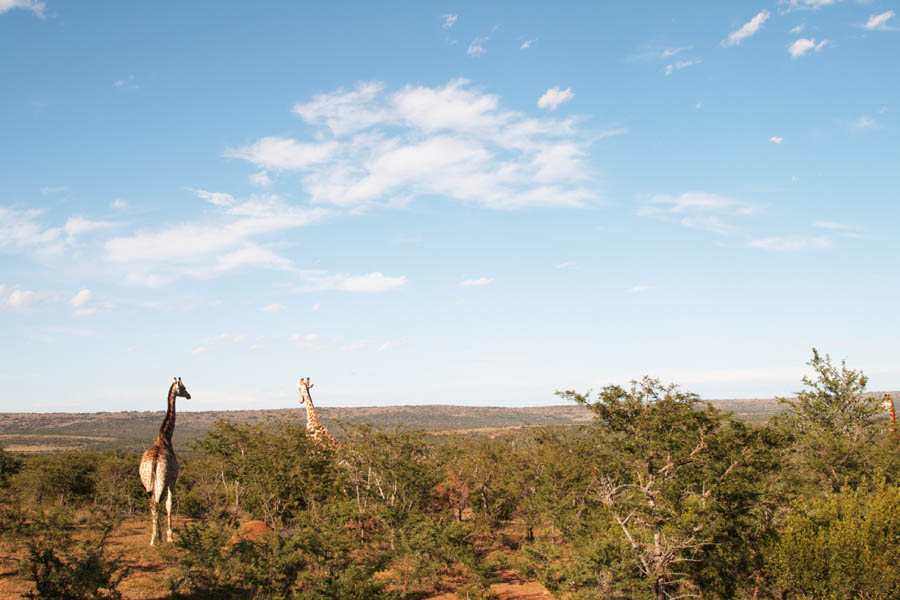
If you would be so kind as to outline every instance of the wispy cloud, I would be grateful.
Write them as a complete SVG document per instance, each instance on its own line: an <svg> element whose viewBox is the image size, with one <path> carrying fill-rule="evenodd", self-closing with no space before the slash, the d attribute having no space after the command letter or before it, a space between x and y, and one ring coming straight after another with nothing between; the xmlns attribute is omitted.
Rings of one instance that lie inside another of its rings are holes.
<svg viewBox="0 0 900 600"><path fill-rule="evenodd" d="M262 171L253 173L248 176L249 181L255 186L262 188L267 188L272 184L272 180L266 171Z"/></svg>
<svg viewBox="0 0 900 600"><path fill-rule="evenodd" d="M264 312L274 313L283 311L286 307L284 305L276 303L272 303L264 307L260 310Z"/></svg>
<svg viewBox="0 0 900 600"><path fill-rule="evenodd" d="M336 290L349 292L368 293L386 292L404 287L409 282L406 276L386 276L379 272L373 272L362 275L338 274L329 274L323 271L302 271L301 278L308 283L310 287L302 288L302 291Z"/></svg>
<svg viewBox="0 0 900 600"><path fill-rule="evenodd" d="M536 40L530 39L529 39L525 41L520 45L520 50L524 50L530 48Z"/></svg>
<svg viewBox="0 0 900 600"><path fill-rule="evenodd" d="M482 277L475 279L467 279L460 282L459 285L461 287L478 287L490 285L494 281L493 278Z"/></svg>
<svg viewBox="0 0 900 600"><path fill-rule="evenodd" d="M814 227L831 231L843 237L854 238L859 238L863 237L859 226L852 224L828 221L819 221L814 223Z"/></svg>
<svg viewBox="0 0 900 600"><path fill-rule="evenodd" d="M738 229L727 221L724 217L745 217L756 213L755 207L743 201L707 192L687 192L676 196L659 193L638 208L637 215L666 220L677 220L683 227L703 230L722 235L735 233Z"/></svg>
<svg viewBox="0 0 900 600"><path fill-rule="evenodd" d="M136 83L134 74L127 77L116 81L112 85L116 88L124 90L136 90L140 88L139 84Z"/></svg>
<svg viewBox="0 0 900 600"><path fill-rule="evenodd" d="M698 57L693 59L685 60L679 60L674 63L666 65L665 70L665 75L668 76L672 75L674 71L683 69L692 66L702 63Z"/></svg>
<svg viewBox="0 0 900 600"><path fill-rule="evenodd" d="M344 352L349 351L356 351L368 348L374 345L374 342L371 340L361 340L356 342L342 346L340 347L340 351Z"/></svg>
<svg viewBox="0 0 900 600"><path fill-rule="evenodd" d="M782 8L782 12L788 12L797 9L803 9L816 10L823 7L833 5L841 1L842 0L779 0L779 4Z"/></svg>
<svg viewBox="0 0 900 600"><path fill-rule="evenodd" d="M769 10L762 10L749 21L743 25L737 30L730 33L723 44L727 46L739 45L743 40L757 33L770 16Z"/></svg>
<svg viewBox="0 0 900 600"><path fill-rule="evenodd" d="M892 28L887 25L887 22L895 16L895 12L893 10L889 10L882 13L871 15L864 27L868 30L888 30Z"/></svg>
<svg viewBox="0 0 900 600"><path fill-rule="evenodd" d="M21 9L30 11L42 19L45 15L46 5L44 2L37 0L0 0L0 15L14 9Z"/></svg>
<svg viewBox="0 0 900 600"><path fill-rule="evenodd" d="M569 87L562 91L559 87L554 87L548 89L539 99L537 103L538 107L542 109L546 109L555 110L558 106L571 100L574 98L574 94Z"/></svg>
<svg viewBox="0 0 900 600"><path fill-rule="evenodd" d="M215 351L215 347L201 346L193 349L192 354L196 355L200 355L209 353Z"/></svg>
<svg viewBox="0 0 900 600"><path fill-rule="evenodd" d="M873 118L867 115L862 115L852 123L852 129L859 131L867 131L880 129L879 123Z"/></svg>
<svg viewBox="0 0 900 600"><path fill-rule="evenodd" d="M74 307L82 307L87 305L91 303L94 298L93 294L90 290L85 288L76 293L70 300L69 304Z"/></svg>
<svg viewBox="0 0 900 600"><path fill-rule="evenodd" d="M317 346L321 338L320 334L314 333L301 334L297 333L290 336L288 340L300 346L305 347Z"/></svg>
<svg viewBox="0 0 900 600"><path fill-rule="evenodd" d="M630 288L628 291L632 293L641 293L649 291L653 289L653 286L643 285L638 285Z"/></svg>
<svg viewBox="0 0 900 600"><path fill-rule="evenodd" d="M69 189L68 186L45 186L40 189L41 194L46 196L47 195L61 193L66 191Z"/></svg>
<svg viewBox="0 0 900 600"><path fill-rule="evenodd" d="M821 250L830 248L832 244L830 239L822 237L801 236L783 237L778 236L755 239L747 242L747 246L760 249L774 251L792 251L815 250Z"/></svg>
<svg viewBox="0 0 900 600"><path fill-rule="evenodd" d="M798 24L790 30L791 35L792 34L797 35L801 33L805 30L805 24Z"/></svg>
<svg viewBox="0 0 900 600"><path fill-rule="evenodd" d="M0 207L0 248L8 248L30 252L42 257L57 256L77 242L80 236L113 226L111 222L90 220L77 216L70 217L62 226L48 227L41 224L39 220L44 214L43 209L34 209L20 210L12 208Z"/></svg>
<svg viewBox="0 0 900 600"><path fill-rule="evenodd" d="M566 261L556 265L555 268L558 270L573 270L578 267L575 261Z"/></svg>
<svg viewBox="0 0 900 600"><path fill-rule="evenodd" d="M443 20L442 27L445 29L449 29L454 26L458 19L458 15L450 14L443 14Z"/></svg>
<svg viewBox="0 0 900 600"><path fill-rule="evenodd" d="M474 39L469 45L467 49L467 54L472 57L476 57L480 56L486 52L485 45L489 38L487 36L483 36Z"/></svg>
<svg viewBox="0 0 900 600"><path fill-rule="evenodd" d="M783 142L783 138L779 136L771 136L768 141L775 144L780 144Z"/></svg>
<svg viewBox="0 0 900 600"><path fill-rule="evenodd" d="M794 60L804 55L811 50L818 52L822 50L829 42L828 40L823 40L817 43L815 39L801 38L788 45L788 50Z"/></svg>

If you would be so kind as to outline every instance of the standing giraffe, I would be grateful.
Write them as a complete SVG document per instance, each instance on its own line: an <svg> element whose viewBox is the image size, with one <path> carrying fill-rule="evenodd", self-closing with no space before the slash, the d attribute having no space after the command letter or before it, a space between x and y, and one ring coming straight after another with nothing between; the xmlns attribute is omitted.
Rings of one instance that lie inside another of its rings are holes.
<svg viewBox="0 0 900 600"><path fill-rule="evenodd" d="M308 377L305 380L301 378L298 388L300 392L300 405L306 407L307 432L313 439L322 444L327 446L334 447L338 445L337 440L329 433L324 425L320 422L311 398L309 391L313 386Z"/></svg>
<svg viewBox="0 0 900 600"><path fill-rule="evenodd" d="M159 537L159 521L158 506L164 495L167 517L166 542L173 542L171 513L173 492L178 473L178 465L172 442L176 418L176 397L192 398L178 376L169 388L167 411L154 443L142 456L139 469L141 480L146 491L151 494L150 501L152 527L151 546L155 545Z"/></svg>

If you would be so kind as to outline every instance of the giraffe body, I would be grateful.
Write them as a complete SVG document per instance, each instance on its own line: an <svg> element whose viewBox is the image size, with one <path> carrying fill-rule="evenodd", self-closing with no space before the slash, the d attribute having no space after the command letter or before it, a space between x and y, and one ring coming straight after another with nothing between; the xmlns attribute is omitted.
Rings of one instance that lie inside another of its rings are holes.
<svg viewBox="0 0 900 600"><path fill-rule="evenodd" d="M331 447L337 446L338 442L328 431L326 427L320 422L309 391L313 386L310 382L309 377L305 379L301 378L298 388L300 392L300 404L306 408L307 431L308 435L321 444Z"/></svg>
<svg viewBox="0 0 900 600"><path fill-rule="evenodd" d="M179 468L176 456L172 444L172 435L174 431L176 411L175 406L175 398L180 396L190 399L190 395L178 377L169 389L167 412L154 444L142 454L139 470L140 478L145 489L150 495L152 530L150 545L155 545L159 538L159 503L165 502L167 517L166 542L173 542L171 514L173 494Z"/></svg>

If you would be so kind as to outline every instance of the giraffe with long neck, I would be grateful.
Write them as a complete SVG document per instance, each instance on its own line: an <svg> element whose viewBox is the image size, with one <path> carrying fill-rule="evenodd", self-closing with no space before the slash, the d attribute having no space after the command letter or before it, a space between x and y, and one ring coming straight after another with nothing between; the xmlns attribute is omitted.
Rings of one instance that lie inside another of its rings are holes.
<svg viewBox="0 0 900 600"><path fill-rule="evenodd" d="M145 489L150 495L152 530L150 545L155 545L159 538L159 504L164 498L167 518L166 541L172 543L172 503L174 487L178 473L178 464L172 443L172 436L174 431L176 418L176 398L180 396L190 400L190 395L179 377L174 380L169 389L166 414L154 443L142 456L139 469L141 481Z"/></svg>
<svg viewBox="0 0 900 600"><path fill-rule="evenodd" d="M308 376L305 380L301 378L298 388L300 392L300 404L306 408L306 418L308 435L318 442L325 445L333 447L338 444L337 440L330 434L326 428L320 421L310 395L310 389L313 387Z"/></svg>

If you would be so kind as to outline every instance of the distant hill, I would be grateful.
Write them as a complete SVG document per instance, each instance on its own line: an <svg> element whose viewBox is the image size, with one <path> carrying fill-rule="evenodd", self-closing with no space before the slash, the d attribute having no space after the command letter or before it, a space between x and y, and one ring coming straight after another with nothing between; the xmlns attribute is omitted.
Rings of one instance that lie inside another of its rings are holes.
<svg viewBox="0 0 900 600"><path fill-rule="evenodd" d="M89 450L119 449L129 451L142 451L155 439L164 411L131 412L72 413L0 413L0 446L14 452L49 452L80 449ZM485 435L527 426L589 424L593 414L581 405L569 405L522 408L433 405L410 406L317 408L320 418L332 432L339 434L339 422L367 423L377 428L388 429L402 427L433 432L461 432ZM269 420L295 420L305 423L305 413L301 407L289 409L187 412L179 412L174 440L177 450L184 451L192 441L202 436L219 419L245 423L257 423ZM775 398L762 399L710 400L714 406L752 423L763 423L783 409ZM900 401L900 392L890 392L896 401ZM871 394L881 396L883 391Z"/></svg>

